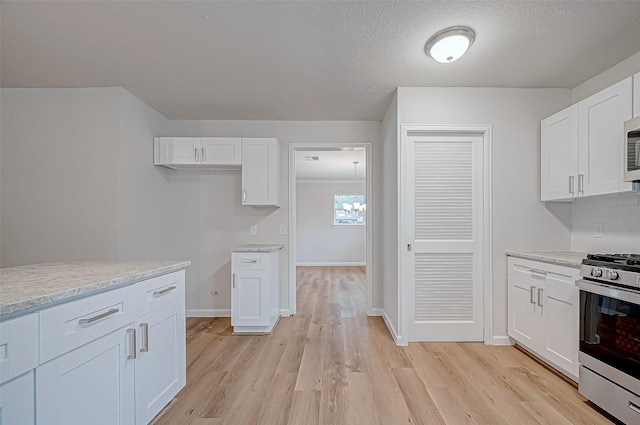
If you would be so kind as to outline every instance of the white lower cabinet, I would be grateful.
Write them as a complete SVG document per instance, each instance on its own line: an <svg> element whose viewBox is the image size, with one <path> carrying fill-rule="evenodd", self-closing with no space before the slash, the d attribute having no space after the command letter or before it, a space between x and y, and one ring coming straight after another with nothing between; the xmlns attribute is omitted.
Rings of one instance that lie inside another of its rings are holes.
<svg viewBox="0 0 640 425"><path fill-rule="evenodd" d="M137 325L138 335L138 353L135 366L136 416L136 424L147 424L162 410L185 384L185 349L184 338L185 320L184 311L179 302L174 302L165 306L153 311L138 319Z"/></svg>
<svg viewBox="0 0 640 425"><path fill-rule="evenodd" d="M86 424L99 425L123 425L135 423L134 410L135 397L134 386L134 365L135 342L131 337L134 325L132 322L127 328L123 328L63 355L42 365L37 368L36 391L37 421L38 425L82 425Z"/></svg>
<svg viewBox="0 0 640 425"><path fill-rule="evenodd" d="M0 384L0 424L23 425L35 425L35 406L34 371L32 370L9 381Z"/></svg>
<svg viewBox="0 0 640 425"><path fill-rule="evenodd" d="M508 266L508 334L522 346L535 354L549 364L574 380L578 380L579 314L579 290L575 285L579 270L575 268L543 263L519 258L509 257Z"/></svg>
<svg viewBox="0 0 640 425"><path fill-rule="evenodd" d="M36 417L38 425L146 425L170 401L185 384L186 376L185 342L184 270L139 282L133 285L56 306L40 312L40 351L42 364L35 370ZM43 330L59 335L42 335ZM122 323L123 318L128 318L130 322Z"/></svg>
<svg viewBox="0 0 640 425"><path fill-rule="evenodd" d="M278 251L271 252L232 252L232 289L231 322L235 333L251 332L271 332L279 318L278 301L278 277L279 273L278 262Z"/></svg>

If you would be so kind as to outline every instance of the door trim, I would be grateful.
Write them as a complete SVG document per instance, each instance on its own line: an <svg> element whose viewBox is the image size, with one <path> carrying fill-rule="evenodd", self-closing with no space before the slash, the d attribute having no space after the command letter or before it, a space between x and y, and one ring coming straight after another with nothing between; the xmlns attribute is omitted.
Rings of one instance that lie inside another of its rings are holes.
<svg viewBox="0 0 640 425"><path fill-rule="evenodd" d="M492 125L436 125L402 124L401 129L400 152L398 167L400 184L398 194L399 208L405 204L404 188L407 187L406 174L403 166L407 164L406 151L406 137L411 133L418 133L432 135L445 134L450 135L471 134L483 137L484 184L483 195L484 199L483 246L484 263L483 268L483 339L485 344L493 346L493 301L492 278L493 274L492 233ZM413 300L413 295L409 293L404 277L407 264L407 257L405 248L409 242L405 240L406 235L401 231L399 235L399 245L401 261L398 271L398 298L400 302L399 322L398 327L404 341L410 341L411 318L407 307ZM398 229L404 229L404 218L401 210L398 210Z"/></svg>
<svg viewBox="0 0 640 425"><path fill-rule="evenodd" d="M372 275L373 267L372 257L373 253L372 242L373 227L375 223L375 206L377 201L372 189L373 174L372 165L372 143L290 143L288 151L288 182L289 196L288 225L289 229L288 236L289 286L289 315L296 315L296 185L295 152L309 150L322 151L337 151L355 149L364 149L366 156L366 202L373 208L367 208L366 237L366 265L365 269L366 293L366 309L369 316L376 315L372 305L373 295Z"/></svg>

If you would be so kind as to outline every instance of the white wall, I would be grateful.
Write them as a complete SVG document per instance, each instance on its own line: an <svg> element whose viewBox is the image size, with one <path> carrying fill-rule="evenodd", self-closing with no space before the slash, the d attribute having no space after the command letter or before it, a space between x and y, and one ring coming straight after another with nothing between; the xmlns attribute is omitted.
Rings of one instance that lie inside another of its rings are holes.
<svg viewBox="0 0 640 425"><path fill-rule="evenodd" d="M545 205L540 202L540 120L565 107L570 103L570 91L561 89L444 88L398 88L398 123L403 124L472 124L492 126L492 171L493 275L493 312L484 315L487 321L492 319L494 341L505 341L507 330L507 269L505 251L512 249L568 249L570 245L570 205Z"/></svg>
<svg viewBox="0 0 640 425"><path fill-rule="evenodd" d="M398 241L399 235L398 212L401 207L398 203L398 186L399 182L398 155L399 150L398 103L398 94L396 90L388 107L382 122L383 153L384 157L382 166L383 182L382 188L383 204L383 232L382 243L383 254L382 299L377 305L381 306L383 316L397 342L404 343L403 336L399 334L401 330L399 326L399 271L398 267L399 249Z"/></svg>
<svg viewBox="0 0 640 425"><path fill-rule="evenodd" d="M210 308L229 309L228 289L230 285L230 250L236 246L249 243L283 243L285 247L280 254L280 304L282 309L289 310L288 236L279 234L279 224L288 224L288 185L289 143L372 143L373 166L371 172L374 189L366 205L372 208L374 217L381 207L379 192L375 189L380 187L381 175L375 172L381 168L380 122L242 121L170 121L166 136L228 136L251 137L277 137L282 147L282 167L280 192L281 208L257 208L240 206L241 180L239 172L198 172L170 171L165 174L166 184L179 185L184 189L176 219L181 232L189 235L190 245L181 244L193 264L188 270L187 309L200 309L205 313ZM374 219L367 223L373 227L374 262L373 303L380 302L381 248L381 222ZM255 223L259 228L256 236L249 236L249 227ZM218 291L218 296L213 295L212 291Z"/></svg>
<svg viewBox="0 0 640 425"><path fill-rule="evenodd" d="M572 89L572 103L576 103L636 73L640 72L640 51L638 53L630 57L610 68L598 75L577 86Z"/></svg>
<svg viewBox="0 0 640 425"><path fill-rule="evenodd" d="M359 225L333 225L334 208L334 196L338 194L353 194L357 191L360 195L366 193L366 185L361 183L311 182L298 181L296 187L296 216L297 220L296 239L296 260L298 265L366 265L366 227Z"/></svg>
<svg viewBox="0 0 640 425"><path fill-rule="evenodd" d="M91 89L1 89L2 151L1 175L2 237L2 267L45 262L100 259L107 260L118 260L119 158L119 104L121 88L95 88Z"/></svg>

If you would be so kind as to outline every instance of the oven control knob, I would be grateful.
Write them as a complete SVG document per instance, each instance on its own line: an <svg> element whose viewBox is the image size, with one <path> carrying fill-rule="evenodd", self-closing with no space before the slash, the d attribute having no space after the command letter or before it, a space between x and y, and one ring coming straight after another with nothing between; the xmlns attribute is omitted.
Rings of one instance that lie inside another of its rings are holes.
<svg viewBox="0 0 640 425"><path fill-rule="evenodd" d="M608 270L607 273L606 278L610 280L617 280L619 277L619 273L613 270Z"/></svg>
<svg viewBox="0 0 640 425"><path fill-rule="evenodd" d="M601 269L599 268L592 268L590 273L592 277L601 277L603 273Z"/></svg>

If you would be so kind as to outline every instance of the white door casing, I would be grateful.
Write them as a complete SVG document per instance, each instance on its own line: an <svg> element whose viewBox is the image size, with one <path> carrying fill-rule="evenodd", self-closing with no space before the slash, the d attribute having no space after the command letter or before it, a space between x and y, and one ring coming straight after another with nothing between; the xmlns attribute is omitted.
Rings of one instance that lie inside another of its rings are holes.
<svg viewBox="0 0 640 425"><path fill-rule="evenodd" d="M417 126L403 126L401 145L402 157L401 177L402 281L401 288L402 314L406 321L402 327L409 341L491 341L490 320L484 321L484 311L490 312L489 262L490 258L490 177L490 127L473 128L454 126Z"/></svg>

